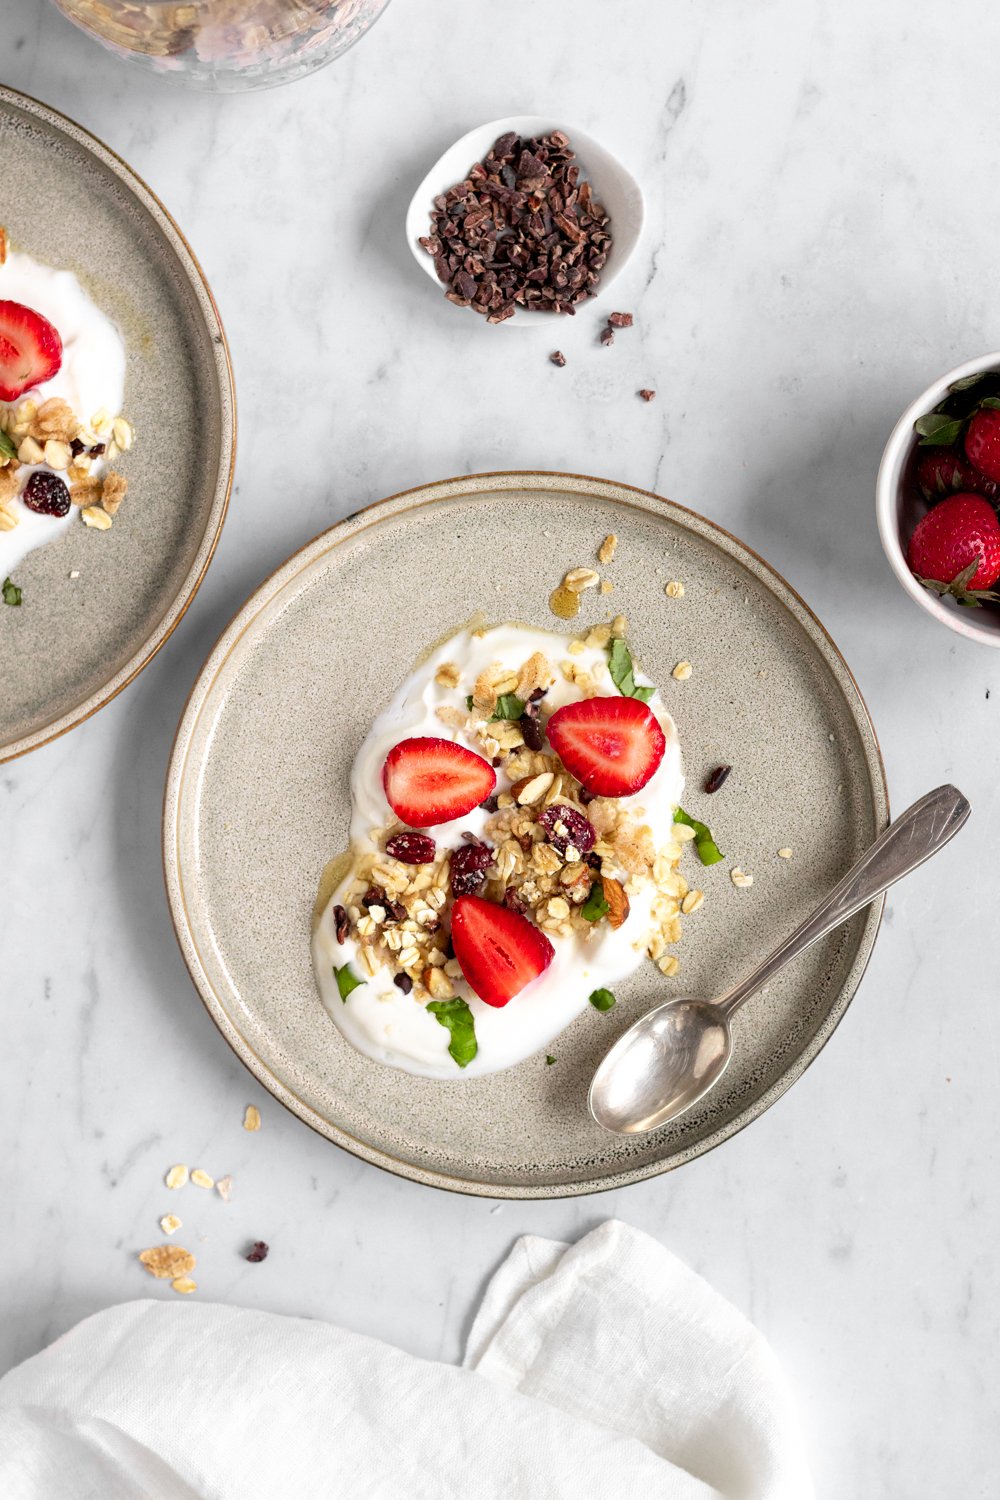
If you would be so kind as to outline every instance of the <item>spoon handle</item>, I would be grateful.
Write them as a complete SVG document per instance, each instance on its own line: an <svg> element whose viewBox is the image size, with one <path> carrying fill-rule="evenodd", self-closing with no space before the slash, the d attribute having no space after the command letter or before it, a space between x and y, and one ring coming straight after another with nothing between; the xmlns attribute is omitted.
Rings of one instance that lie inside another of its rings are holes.
<svg viewBox="0 0 1000 1500"><path fill-rule="evenodd" d="M776 975L785 965L811 945L867 905L943 847L962 827L972 810L968 801L954 786L944 785L926 794L899 817L879 837L819 906L753 973L715 1003L728 1016Z"/></svg>

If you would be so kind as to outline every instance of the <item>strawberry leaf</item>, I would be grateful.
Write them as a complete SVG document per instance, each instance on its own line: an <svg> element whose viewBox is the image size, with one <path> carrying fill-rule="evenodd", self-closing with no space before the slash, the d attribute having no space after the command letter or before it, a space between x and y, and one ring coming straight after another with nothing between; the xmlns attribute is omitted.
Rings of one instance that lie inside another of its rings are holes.
<svg viewBox="0 0 1000 1500"><path fill-rule="evenodd" d="M980 409L1000 410L1000 397L992 396L987 396L979 404Z"/></svg>
<svg viewBox="0 0 1000 1500"><path fill-rule="evenodd" d="M980 371L953 383L948 389L952 392L961 392L973 388L984 380L990 372L986 372Z"/></svg>
<svg viewBox="0 0 1000 1500"><path fill-rule="evenodd" d="M962 432L962 421L938 412L931 412L917 419L913 426L921 439L921 446L947 446L956 442Z"/></svg>
<svg viewBox="0 0 1000 1500"><path fill-rule="evenodd" d="M460 1068L466 1067L477 1054L478 1048L473 1017L469 1004L462 998L457 997L444 1001L430 1001L425 1008L450 1032L449 1052Z"/></svg>
<svg viewBox="0 0 1000 1500"><path fill-rule="evenodd" d="M1000 597L994 590L973 590L969 586L981 563L981 559L977 557L967 567L960 571L950 583L938 580L917 576L920 583L931 592L943 597L949 596L954 597L959 605L968 608L980 608L984 602L997 602Z"/></svg>

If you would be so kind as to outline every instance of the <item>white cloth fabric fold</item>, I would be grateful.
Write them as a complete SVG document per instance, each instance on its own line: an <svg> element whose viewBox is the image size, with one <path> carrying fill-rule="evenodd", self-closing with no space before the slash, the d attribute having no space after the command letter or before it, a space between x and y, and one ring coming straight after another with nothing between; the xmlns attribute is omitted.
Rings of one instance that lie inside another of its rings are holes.
<svg viewBox="0 0 1000 1500"><path fill-rule="evenodd" d="M652 1238L611 1220L571 1247L534 1237L520 1239L491 1281L471 1331L463 1368L423 1361L373 1340L317 1322L194 1302L132 1302L96 1315L0 1380L0 1494L7 1500L321 1500L529 1500L622 1500L811 1500L813 1493L796 1416L774 1353L743 1316Z"/></svg>

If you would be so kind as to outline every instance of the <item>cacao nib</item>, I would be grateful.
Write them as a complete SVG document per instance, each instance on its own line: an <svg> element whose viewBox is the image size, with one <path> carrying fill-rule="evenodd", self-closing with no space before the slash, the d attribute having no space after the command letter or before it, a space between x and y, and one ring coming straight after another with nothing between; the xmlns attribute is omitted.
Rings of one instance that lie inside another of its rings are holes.
<svg viewBox="0 0 1000 1500"><path fill-rule="evenodd" d="M651 402L655 397L656 393L655 390L644 388L638 391L639 396L647 403Z"/></svg>
<svg viewBox="0 0 1000 1500"><path fill-rule="evenodd" d="M611 327L617 329L629 328L633 326L633 316L631 313L617 312L612 312L608 318L608 322Z"/></svg>
<svg viewBox="0 0 1000 1500"><path fill-rule="evenodd" d="M600 343L604 346L609 346L614 343L615 335L613 327L609 324L601 331L600 338Z"/></svg>
<svg viewBox="0 0 1000 1500"><path fill-rule="evenodd" d="M535 716L524 713L518 722L525 744L529 749L536 752L542 749L545 737L543 728Z"/></svg>
<svg viewBox="0 0 1000 1500"><path fill-rule="evenodd" d="M731 765L724 764L715 768L707 778L704 789L706 793L710 794L718 791L730 775L732 769Z"/></svg>
<svg viewBox="0 0 1000 1500"><path fill-rule="evenodd" d="M493 860L493 849L487 845L478 843L465 845L453 851L450 858L450 884L452 893L456 898L465 895L478 895L486 881L486 873Z"/></svg>
<svg viewBox="0 0 1000 1500"><path fill-rule="evenodd" d="M566 358L564 354L561 350L555 350L549 357L551 363L560 368L565 367L566 363Z"/></svg>
<svg viewBox="0 0 1000 1500"><path fill-rule="evenodd" d="M333 907L333 914L336 938L339 945L344 943L349 933L349 921L347 913L344 907L338 904Z"/></svg>
<svg viewBox="0 0 1000 1500"><path fill-rule="evenodd" d="M394 977L394 983L404 994L408 994L412 991L413 985L412 979L407 973L399 972Z"/></svg>
<svg viewBox="0 0 1000 1500"><path fill-rule="evenodd" d="M386 844L386 853L401 862L411 865L419 865L433 863L436 847L434 839L426 835L410 832L402 832L391 837Z"/></svg>
<svg viewBox="0 0 1000 1500"><path fill-rule="evenodd" d="M258 1241L252 1243L245 1255L245 1259L249 1262L254 1263L258 1263L262 1262L267 1258L269 1251L269 1247L267 1243L263 1241Z"/></svg>
<svg viewBox="0 0 1000 1500"><path fill-rule="evenodd" d="M520 915L525 915L528 909L526 900L518 891L513 888L509 888L505 891L502 904L508 909Z"/></svg>
<svg viewBox="0 0 1000 1500"><path fill-rule="evenodd" d="M361 905L367 908L373 904L385 906L387 902L387 897L384 889L376 885L371 885L361 900Z"/></svg>
<svg viewBox="0 0 1000 1500"><path fill-rule="evenodd" d="M581 813L566 805L556 803L546 808L539 820L546 831L548 840L559 853L565 855L567 848L572 845L582 855L586 855L593 849L597 836L593 825Z"/></svg>

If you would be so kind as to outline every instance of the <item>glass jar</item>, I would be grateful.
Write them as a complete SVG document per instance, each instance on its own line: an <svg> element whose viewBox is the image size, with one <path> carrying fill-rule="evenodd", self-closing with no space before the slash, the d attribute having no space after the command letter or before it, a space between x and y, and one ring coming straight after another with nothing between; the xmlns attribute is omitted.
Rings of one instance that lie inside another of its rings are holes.
<svg viewBox="0 0 1000 1500"><path fill-rule="evenodd" d="M343 54L371 27L388 4L388 0L54 0L64 14L119 55L166 75L207 89L230 91L281 84L312 72Z"/></svg>

